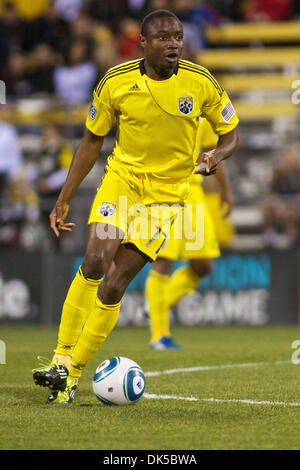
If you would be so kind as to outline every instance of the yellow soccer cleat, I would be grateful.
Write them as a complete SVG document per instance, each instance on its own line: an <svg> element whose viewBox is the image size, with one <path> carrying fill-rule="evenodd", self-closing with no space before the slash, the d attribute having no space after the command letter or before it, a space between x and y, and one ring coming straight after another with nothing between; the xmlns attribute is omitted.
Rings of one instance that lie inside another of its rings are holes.
<svg viewBox="0 0 300 470"><path fill-rule="evenodd" d="M33 375L33 379L36 385L50 388L50 390L59 391L65 390L67 383L68 370L65 366L57 364L42 356L38 356L38 360L40 361L40 366L32 370Z"/></svg>
<svg viewBox="0 0 300 470"><path fill-rule="evenodd" d="M74 397L77 387L77 383L75 380L68 376L67 378L67 382L66 387L64 391L53 391L49 396L47 402L47 404L71 404L73 401Z"/></svg>

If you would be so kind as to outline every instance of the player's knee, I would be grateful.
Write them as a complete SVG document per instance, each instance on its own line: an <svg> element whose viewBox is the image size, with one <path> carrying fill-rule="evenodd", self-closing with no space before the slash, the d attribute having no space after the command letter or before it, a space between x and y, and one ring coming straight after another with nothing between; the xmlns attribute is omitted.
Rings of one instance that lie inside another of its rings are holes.
<svg viewBox="0 0 300 470"><path fill-rule="evenodd" d="M104 275L107 270L109 266L110 262L105 254L106 253L99 252L101 253L89 252L85 255L82 265L82 270L85 277L92 279L100 279Z"/></svg>
<svg viewBox="0 0 300 470"><path fill-rule="evenodd" d="M213 260L208 258L206 259L204 258L200 260L196 260L192 262L191 263L191 267L196 274L200 277L204 277L208 275L212 272L213 264Z"/></svg>

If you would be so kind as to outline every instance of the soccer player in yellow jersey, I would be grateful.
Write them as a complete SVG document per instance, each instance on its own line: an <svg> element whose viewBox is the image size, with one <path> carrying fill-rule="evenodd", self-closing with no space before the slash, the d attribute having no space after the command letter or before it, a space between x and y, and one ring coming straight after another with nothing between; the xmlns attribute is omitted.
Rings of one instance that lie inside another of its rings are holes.
<svg viewBox="0 0 300 470"><path fill-rule="evenodd" d="M151 347L156 350L178 349L181 347L171 338L169 319L169 309L177 303L180 298L194 290L202 278L211 272L213 264L213 259L221 256L213 218L208 207L205 194L201 186L202 176L193 174L190 178L190 192L185 204L192 204L191 218L193 227L199 225L203 222L203 239L199 237L198 243L194 234L189 240L186 236L185 226L181 225L181 237L176 237L174 223L171 229L170 234L160 250L157 258L152 265L145 286L145 304L142 310L145 317L149 319L151 330ZM219 166L215 175L220 187L220 202L227 204L223 214L228 215L232 207L233 202L232 193L224 161ZM197 140L200 149L205 152L212 150L217 145L217 137L206 119L202 118L199 125ZM179 268L171 275L173 261L177 259L190 261L187 265ZM196 221L196 212L197 204L203 205L203 220Z"/></svg>
<svg viewBox="0 0 300 470"><path fill-rule="evenodd" d="M144 52L144 58L113 67L103 77L94 91L93 100L86 122L86 131L74 155L67 178L50 216L50 225L57 237L61 231L72 231L74 224L66 221L71 200L77 188L96 162L105 136L116 121L117 134L113 151L108 160L104 177L93 202L88 222L88 233L85 255L81 266L69 289L63 307L54 356L49 364L44 363L32 373L36 384L48 387L52 390L47 403L71 403L80 377L87 362L98 350L117 322L122 297L129 283L147 262L155 260L170 227L177 216L189 193L189 177L195 170L207 174L214 173L221 161L232 155L238 144L237 126L238 118L225 91L205 68L180 59L183 45L183 26L173 13L163 10L156 10L145 17L142 24L140 42ZM202 153L197 157L196 137L200 116L206 117L219 137L217 148L211 153Z"/></svg>

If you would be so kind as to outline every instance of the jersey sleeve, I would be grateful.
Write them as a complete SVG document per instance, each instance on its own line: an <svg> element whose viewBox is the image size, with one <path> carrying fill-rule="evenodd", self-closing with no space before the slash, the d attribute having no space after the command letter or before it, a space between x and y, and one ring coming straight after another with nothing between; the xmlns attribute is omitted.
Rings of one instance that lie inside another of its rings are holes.
<svg viewBox="0 0 300 470"><path fill-rule="evenodd" d="M228 133L236 127L239 121L234 108L229 98L227 93L219 84L213 76L209 74L209 78L206 82L205 93L206 98L203 104L202 111L202 116L208 120L216 134L221 135Z"/></svg>
<svg viewBox="0 0 300 470"><path fill-rule="evenodd" d="M115 111L111 103L111 99L108 85L104 78L104 80L100 81L93 93L93 101L90 107L86 121L86 127L93 133L99 136L103 136L107 134L110 130L114 122L115 118Z"/></svg>

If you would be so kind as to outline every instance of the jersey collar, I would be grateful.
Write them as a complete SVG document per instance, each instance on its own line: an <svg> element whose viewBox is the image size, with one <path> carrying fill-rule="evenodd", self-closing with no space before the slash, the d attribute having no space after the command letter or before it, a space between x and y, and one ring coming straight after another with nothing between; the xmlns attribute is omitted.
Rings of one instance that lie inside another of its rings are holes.
<svg viewBox="0 0 300 470"><path fill-rule="evenodd" d="M146 59L142 59L140 62L140 71L141 75L147 74L146 73L144 65L144 60ZM174 70L173 75L175 74L176 76L178 73L178 67L179 69L178 62Z"/></svg>

